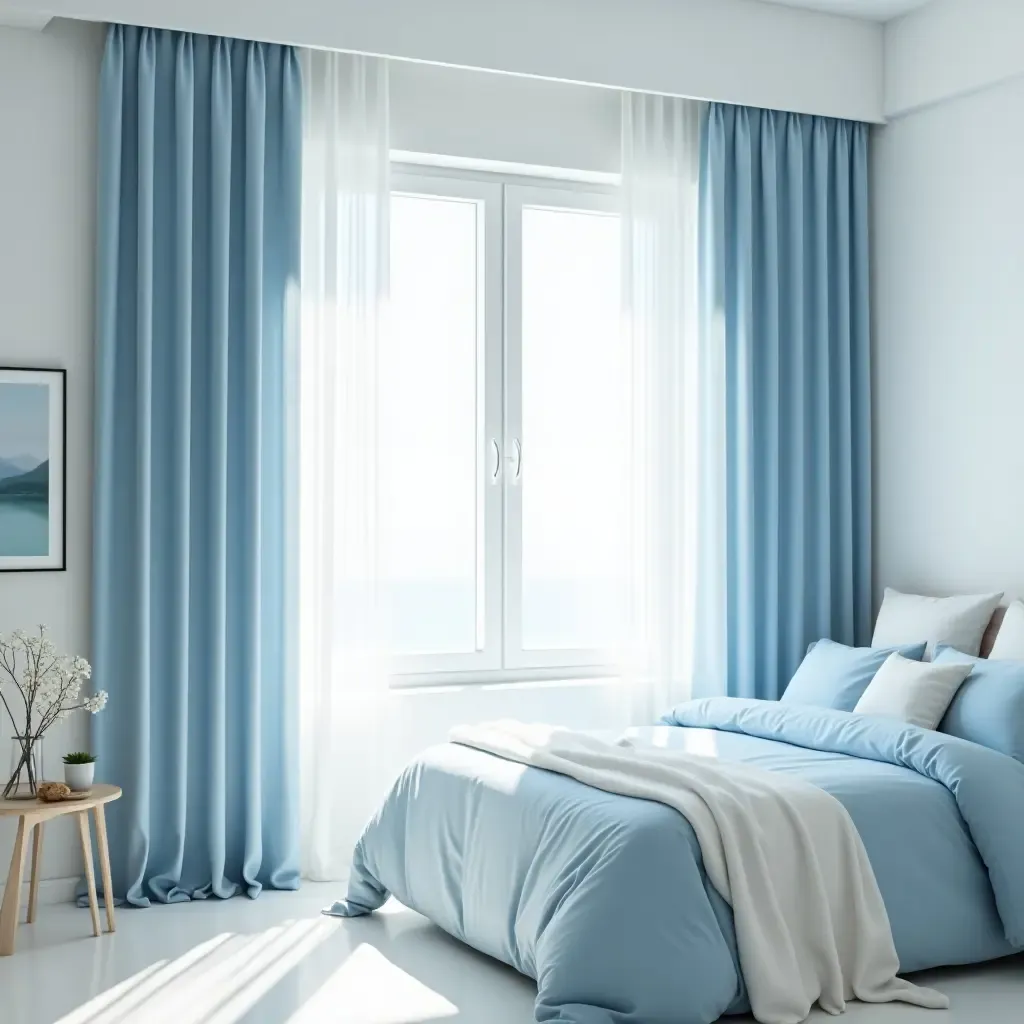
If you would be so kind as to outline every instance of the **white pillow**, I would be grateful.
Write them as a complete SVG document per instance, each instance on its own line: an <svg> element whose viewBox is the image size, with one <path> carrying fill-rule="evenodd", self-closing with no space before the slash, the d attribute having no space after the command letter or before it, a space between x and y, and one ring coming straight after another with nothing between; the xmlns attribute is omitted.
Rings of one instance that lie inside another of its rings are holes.
<svg viewBox="0 0 1024 1024"><path fill-rule="evenodd" d="M893 647L927 641L926 659L930 660L936 644L945 644L967 654L977 657L985 630L1003 595L999 593L939 598L907 594L886 587L882 605L877 618L871 647Z"/></svg>
<svg viewBox="0 0 1024 1024"><path fill-rule="evenodd" d="M894 653L887 658L866 689L854 709L854 713L891 717L928 729L936 729L958 690L971 671L971 663L934 664L914 661Z"/></svg>
<svg viewBox="0 0 1024 1024"><path fill-rule="evenodd" d="M1011 603L1007 609L989 656L991 660L1024 660L1024 602L1017 600Z"/></svg>

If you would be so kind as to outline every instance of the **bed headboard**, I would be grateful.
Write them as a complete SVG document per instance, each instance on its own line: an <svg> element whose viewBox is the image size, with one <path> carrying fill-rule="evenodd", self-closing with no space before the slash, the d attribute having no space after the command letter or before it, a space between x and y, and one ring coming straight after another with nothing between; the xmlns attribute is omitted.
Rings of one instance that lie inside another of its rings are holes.
<svg viewBox="0 0 1024 1024"><path fill-rule="evenodd" d="M1002 623L1006 611L1005 607L1001 606L996 609L984 634L981 644L980 653L981 657L987 658L991 652L995 641L996 636Z"/></svg>

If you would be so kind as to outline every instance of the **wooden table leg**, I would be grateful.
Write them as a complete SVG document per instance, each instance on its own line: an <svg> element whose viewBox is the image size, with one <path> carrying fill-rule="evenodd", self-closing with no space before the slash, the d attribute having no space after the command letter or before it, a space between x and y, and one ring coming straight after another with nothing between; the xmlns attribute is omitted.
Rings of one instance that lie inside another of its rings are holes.
<svg viewBox="0 0 1024 1024"><path fill-rule="evenodd" d="M88 811L77 812L84 861L90 909L94 936L97 937L101 934L99 914L93 863Z"/></svg>
<svg viewBox="0 0 1024 1024"><path fill-rule="evenodd" d="M94 809L97 834L97 843L100 861L100 866L103 888L108 930L111 933L115 931L114 912L114 901L109 854L108 840L105 819L104 804L97 804Z"/></svg>
<svg viewBox="0 0 1024 1024"><path fill-rule="evenodd" d="M0 956L11 956L15 949L15 939L18 922L28 824L23 814L20 818L9 872L4 892L4 897L0 913Z"/></svg>
<svg viewBox="0 0 1024 1024"><path fill-rule="evenodd" d="M41 863L43 844L43 837L44 821L38 821L33 828L33 837L31 867L29 899L27 920L28 924L35 922L38 898L38 890L41 872Z"/></svg>

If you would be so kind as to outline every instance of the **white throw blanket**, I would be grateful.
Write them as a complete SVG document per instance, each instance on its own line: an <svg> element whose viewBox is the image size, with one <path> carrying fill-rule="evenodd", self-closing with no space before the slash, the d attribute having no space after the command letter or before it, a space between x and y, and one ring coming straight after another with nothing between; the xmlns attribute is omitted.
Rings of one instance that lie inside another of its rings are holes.
<svg viewBox="0 0 1024 1024"><path fill-rule="evenodd" d="M547 726L501 721L452 729L451 740L510 760L556 772L608 792L660 802L684 814L696 833L711 884L732 907L739 957L753 1013L762 1024L794 1024L805 1019L816 1001L829 1013L842 1013L849 998L872 1002L902 1001L930 1008L947 1008L946 996L896 977L899 966L883 901L859 834L842 804L824 790L788 775L660 748L635 747L626 739L613 744L582 734Z"/></svg>

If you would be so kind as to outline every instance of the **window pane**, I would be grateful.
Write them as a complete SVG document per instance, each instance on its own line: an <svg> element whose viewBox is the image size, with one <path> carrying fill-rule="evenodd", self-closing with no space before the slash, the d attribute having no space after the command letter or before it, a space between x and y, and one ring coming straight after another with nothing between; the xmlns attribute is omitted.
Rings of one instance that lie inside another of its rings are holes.
<svg viewBox="0 0 1024 1024"><path fill-rule="evenodd" d="M482 531L479 476L478 379L480 370L481 256L478 250L478 219L483 213L475 202L444 198L395 195L391 212L391 319L380 361L381 405L381 567L389 619L391 651L396 654L470 653L482 646L482 586L478 539Z"/></svg>
<svg viewBox="0 0 1024 1024"><path fill-rule="evenodd" d="M625 506L624 490L626 369L620 333L619 223L615 216L526 206L522 223L522 386L524 446L522 512L522 643L524 650L614 648L623 620L622 558Z"/></svg>

